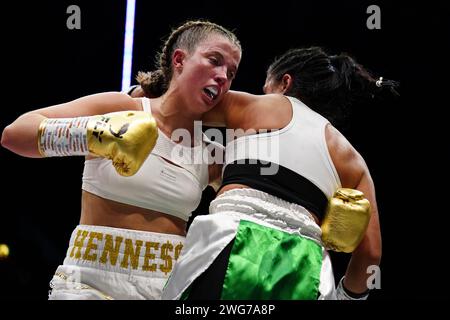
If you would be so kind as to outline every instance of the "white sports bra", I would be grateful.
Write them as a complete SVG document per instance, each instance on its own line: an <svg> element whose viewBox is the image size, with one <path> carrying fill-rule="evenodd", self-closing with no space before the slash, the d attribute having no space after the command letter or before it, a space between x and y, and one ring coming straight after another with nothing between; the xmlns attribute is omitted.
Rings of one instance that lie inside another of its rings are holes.
<svg viewBox="0 0 450 320"><path fill-rule="evenodd" d="M199 127L201 131L194 134L195 147L186 147L171 141L160 129L156 145L138 172L130 177L120 176L115 170L110 160L102 158L86 160L83 175L82 189L100 197L123 203L156 211L174 216L187 221L200 202L203 190L208 184L208 165L206 161L190 161L194 158L201 159L205 145L208 140ZM143 111L151 113L150 100L146 98L142 98Z"/></svg>
<svg viewBox="0 0 450 320"><path fill-rule="evenodd" d="M280 165L307 179L320 189L326 197L330 198L341 185L340 179L328 150L325 134L325 129L329 121L311 109L299 100L293 97L286 96L292 104L293 115L289 124L282 129L274 132L247 135L234 140L226 145L226 158L224 168L225 173L227 165L242 159L254 159ZM265 178L271 178L269 173ZM289 180L283 182L289 184Z"/></svg>

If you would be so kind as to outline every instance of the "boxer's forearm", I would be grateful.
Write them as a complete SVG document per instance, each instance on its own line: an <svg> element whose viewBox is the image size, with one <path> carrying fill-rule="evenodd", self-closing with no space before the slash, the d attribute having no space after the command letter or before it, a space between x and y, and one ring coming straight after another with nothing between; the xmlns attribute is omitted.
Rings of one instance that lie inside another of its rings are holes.
<svg viewBox="0 0 450 320"><path fill-rule="evenodd" d="M378 266L380 263L381 255L374 252L370 250L369 245L369 239L365 238L358 248L354 251L351 258L346 271L344 282L344 287L348 290L355 293L359 294L367 291L368 289L367 280L372 274L369 267L374 265Z"/></svg>
<svg viewBox="0 0 450 320"><path fill-rule="evenodd" d="M155 145L158 135L156 122L150 114L142 111L121 111L102 115L68 118L47 118L37 113L26 114L20 117L12 124L5 129L2 136L2 145L17 154L28 157L85 156L90 154L110 159L118 173L124 176L134 175L139 169Z"/></svg>
<svg viewBox="0 0 450 320"><path fill-rule="evenodd" d="M157 123L150 113L139 111L119 111L95 116L68 118L53 118L43 120L39 127L38 139L39 151L44 157L85 156L90 154L105 158L111 159L117 172L124 176L134 175L139 169L155 145L158 136Z"/></svg>

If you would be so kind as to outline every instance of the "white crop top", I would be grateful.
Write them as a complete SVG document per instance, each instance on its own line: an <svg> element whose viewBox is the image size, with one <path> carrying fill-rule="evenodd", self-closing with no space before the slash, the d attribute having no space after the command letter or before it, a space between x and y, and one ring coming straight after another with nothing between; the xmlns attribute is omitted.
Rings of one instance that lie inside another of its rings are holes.
<svg viewBox="0 0 450 320"><path fill-rule="evenodd" d="M136 174L130 177L120 176L113 167L111 160L100 158L86 160L83 175L82 189L103 198L172 215L187 221L192 211L196 209L200 202L203 190L208 184L208 166L206 161L191 161L192 157L202 156L205 143L209 141L199 128L200 132L196 132L195 147L185 147L170 140L164 133L159 130L159 135L155 147ZM150 100L146 98L142 98L143 111L151 113Z"/></svg>
<svg viewBox="0 0 450 320"><path fill-rule="evenodd" d="M292 97L287 97L291 102L293 113L292 119L287 126L278 131L248 135L240 137L232 141L227 144L225 154L226 158L224 168L229 164L237 160L248 159L252 159L266 161L277 164L289 169L302 176L311 182L316 186L329 198L334 194L335 190L341 186L339 177L330 156L326 142L325 133L325 128L329 121L308 107L303 103L297 99Z"/></svg>

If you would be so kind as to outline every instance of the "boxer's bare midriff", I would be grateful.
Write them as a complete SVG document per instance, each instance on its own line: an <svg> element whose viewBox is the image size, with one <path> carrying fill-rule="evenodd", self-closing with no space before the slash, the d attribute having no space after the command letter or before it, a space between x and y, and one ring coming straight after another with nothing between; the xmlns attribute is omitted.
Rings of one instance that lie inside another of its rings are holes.
<svg viewBox="0 0 450 320"><path fill-rule="evenodd" d="M111 227L144 231L181 235L186 235L186 222L179 218L159 212L147 209L121 203L100 197L85 191L82 192L82 208L80 224L104 226Z"/></svg>
<svg viewBox="0 0 450 320"><path fill-rule="evenodd" d="M229 190L236 189L246 188L250 188L251 187L241 184L229 184L221 188L217 195L218 196L225 192ZM309 211L307 212L310 212L316 223L320 225L319 220L315 214L313 214Z"/></svg>

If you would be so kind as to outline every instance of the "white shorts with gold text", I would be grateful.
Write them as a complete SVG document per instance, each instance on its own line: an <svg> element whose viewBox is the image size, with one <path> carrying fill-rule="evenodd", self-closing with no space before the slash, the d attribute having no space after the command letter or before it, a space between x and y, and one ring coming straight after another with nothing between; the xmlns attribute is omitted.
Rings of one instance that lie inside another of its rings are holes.
<svg viewBox="0 0 450 320"><path fill-rule="evenodd" d="M58 267L50 283L51 290L49 294L49 300L64 300L75 299L79 300L108 299L134 300L143 299L160 299L163 288L171 271L183 248L185 237L176 235L99 226L78 225L71 235L70 243L64 263Z"/></svg>

